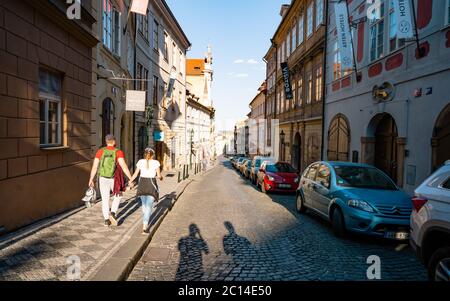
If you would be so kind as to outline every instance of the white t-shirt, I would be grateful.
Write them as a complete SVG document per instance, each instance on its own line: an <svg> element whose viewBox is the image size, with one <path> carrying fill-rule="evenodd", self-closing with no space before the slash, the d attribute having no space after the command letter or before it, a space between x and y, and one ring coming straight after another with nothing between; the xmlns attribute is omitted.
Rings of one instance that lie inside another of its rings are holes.
<svg viewBox="0 0 450 301"><path fill-rule="evenodd" d="M140 170L140 177L147 178L155 178L156 176L156 171L160 166L160 165L159 161L155 160L149 160L148 163L148 167L150 168L147 168L147 160L143 159L142 159L138 161L137 166Z"/></svg>

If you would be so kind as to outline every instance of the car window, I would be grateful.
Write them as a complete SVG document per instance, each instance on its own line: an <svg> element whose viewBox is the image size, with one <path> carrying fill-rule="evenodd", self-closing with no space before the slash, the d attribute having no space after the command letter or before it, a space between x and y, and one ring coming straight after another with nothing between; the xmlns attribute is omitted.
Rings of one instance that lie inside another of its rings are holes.
<svg viewBox="0 0 450 301"><path fill-rule="evenodd" d="M322 164L320 167L316 177L316 182L317 182L321 183L324 187L329 188L330 186L330 174L331 174L330 170L327 165Z"/></svg>
<svg viewBox="0 0 450 301"><path fill-rule="evenodd" d="M306 175L306 179L307 178L314 181L316 177L317 169L319 168L319 164L314 164L314 165L310 167Z"/></svg>
<svg viewBox="0 0 450 301"><path fill-rule="evenodd" d="M347 166L335 166L334 168L336 176L337 185L347 187L363 188L370 189L393 190L397 190L397 188L391 179L386 176L379 170L373 167Z"/></svg>
<svg viewBox="0 0 450 301"><path fill-rule="evenodd" d="M261 161L261 159L257 159L256 161L255 159L255 164L254 165L255 167L259 167L261 164L262 159Z"/></svg>
<svg viewBox="0 0 450 301"><path fill-rule="evenodd" d="M270 172L275 172L273 173L280 172L291 173L295 173L296 171L290 164L286 163L275 163L277 164L273 164L267 165L267 171Z"/></svg>
<svg viewBox="0 0 450 301"><path fill-rule="evenodd" d="M446 179L448 180L441 186L445 189L449 189L450 191L450 178Z"/></svg>

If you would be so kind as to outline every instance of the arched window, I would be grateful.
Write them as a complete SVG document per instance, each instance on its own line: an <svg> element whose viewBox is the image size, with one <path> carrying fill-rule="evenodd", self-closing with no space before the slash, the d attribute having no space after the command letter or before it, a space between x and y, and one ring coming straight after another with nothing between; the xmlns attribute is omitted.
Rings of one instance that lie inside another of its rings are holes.
<svg viewBox="0 0 450 301"><path fill-rule="evenodd" d="M104 139L106 135L110 134L114 134L114 127L115 113L113 101L109 98L107 98L103 101L102 106L102 140L103 146L105 143Z"/></svg>
<svg viewBox="0 0 450 301"><path fill-rule="evenodd" d="M327 159L330 161L349 161L349 155L350 133L349 126L346 117L341 114L337 114L333 119L330 125L328 135L328 154Z"/></svg>

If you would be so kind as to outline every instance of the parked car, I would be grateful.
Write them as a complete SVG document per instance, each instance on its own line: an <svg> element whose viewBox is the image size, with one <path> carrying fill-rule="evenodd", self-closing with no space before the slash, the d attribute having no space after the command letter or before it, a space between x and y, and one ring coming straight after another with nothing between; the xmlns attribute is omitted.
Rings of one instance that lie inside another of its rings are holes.
<svg viewBox="0 0 450 301"><path fill-rule="evenodd" d="M244 157L239 157L236 162L235 165L234 165L237 170L240 170L240 166L245 159L248 159Z"/></svg>
<svg viewBox="0 0 450 301"><path fill-rule="evenodd" d="M250 159L246 158L240 163L239 167L239 171L243 176L244 174L244 170L247 164L247 160L248 162L249 160Z"/></svg>
<svg viewBox="0 0 450 301"><path fill-rule="evenodd" d="M416 253L426 266L428 270L428 274L431 280L443 280L450 281L450 161L448 161L420 185L415 191L415 195L412 200L413 206L413 212L411 216L411 244L416 251Z"/></svg>
<svg viewBox="0 0 450 301"><path fill-rule="evenodd" d="M299 181L298 171L288 163L284 162L280 162L274 163L270 161L263 161L258 173L256 186L260 187L263 193L279 191L288 192L294 192L298 189Z"/></svg>
<svg viewBox="0 0 450 301"><path fill-rule="evenodd" d="M347 231L398 240L409 240L409 220L412 210L412 204L409 196L397 187L395 183L382 171L370 165L344 162L316 162L309 166L302 175L296 199L297 210L302 213L307 207L332 223L334 234L339 237L344 236Z"/></svg>
<svg viewBox="0 0 450 301"><path fill-rule="evenodd" d="M258 156L257 156L252 160L252 164L249 177L252 183L255 184L256 184L257 180L257 175L259 171L259 169L261 165L264 161L269 161L273 163L275 163L275 161L273 158Z"/></svg>
<svg viewBox="0 0 450 301"><path fill-rule="evenodd" d="M252 159L251 161L250 159L246 161L242 168L243 172L242 173L245 178L249 178L252 164Z"/></svg>

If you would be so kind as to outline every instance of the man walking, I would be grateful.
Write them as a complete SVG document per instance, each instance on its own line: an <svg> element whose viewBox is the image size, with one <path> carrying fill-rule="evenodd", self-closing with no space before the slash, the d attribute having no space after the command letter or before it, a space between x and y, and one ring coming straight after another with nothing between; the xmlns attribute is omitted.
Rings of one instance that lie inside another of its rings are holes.
<svg viewBox="0 0 450 301"><path fill-rule="evenodd" d="M131 174L127 165L124 159L124 153L120 150L116 148L116 141L114 135L107 135L105 138L106 146L98 150L95 157L91 171L89 182L89 187L95 187L94 179L99 169L99 185L102 201L102 211L106 227L112 225L117 226L118 223L116 215L120 204L121 198L119 194L114 195L110 212L110 195L113 190L114 192L114 179L117 167L120 166L127 177L131 180Z"/></svg>

